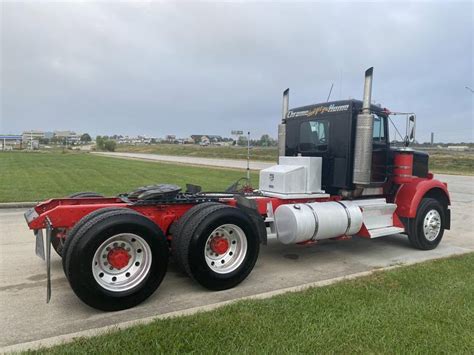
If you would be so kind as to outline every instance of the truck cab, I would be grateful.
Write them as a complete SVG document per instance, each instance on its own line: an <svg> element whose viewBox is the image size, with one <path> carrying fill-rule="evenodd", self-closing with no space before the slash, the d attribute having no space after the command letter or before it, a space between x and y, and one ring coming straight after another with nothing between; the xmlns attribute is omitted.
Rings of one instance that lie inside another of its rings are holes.
<svg viewBox="0 0 474 355"><path fill-rule="evenodd" d="M336 193L340 190L354 190L353 178L355 131L357 116L362 108L362 102L358 100L343 100L295 108L289 111L285 120L286 124L285 156L306 156L321 157L323 162L322 187L329 193ZM388 179L388 167L390 160L390 149L387 111L373 104L370 109L374 116L372 142L372 163L371 186L380 186Z"/></svg>
<svg viewBox="0 0 474 355"><path fill-rule="evenodd" d="M414 113L393 113L380 106L371 104L372 76L373 68L366 70L363 101L353 99L329 102L288 109L289 97L289 89L285 91L283 97L283 113L282 122L279 126L279 156L322 157L322 188L329 194L352 198L364 195L384 195L395 185L412 182L415 178L428 178L428 154L408 148L409 143L414 141L416 122ZM391 147L389 131L390 115L401 115L407 116L406 127L405 147Z"/></svg>

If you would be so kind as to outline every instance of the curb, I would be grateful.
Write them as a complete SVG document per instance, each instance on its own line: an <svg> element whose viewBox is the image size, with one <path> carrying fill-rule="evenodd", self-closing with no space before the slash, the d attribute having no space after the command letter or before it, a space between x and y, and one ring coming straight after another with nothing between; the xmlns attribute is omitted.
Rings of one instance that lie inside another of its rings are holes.
<svg viewBox="0 0 474 355"><path fill-rule="evenodd" d="M0 203L0 209L5 209L24 208L30 208L35 206L40 202L9 202L5 203Z"/></svg>
<svg viewBox="0 0 474 355"><path fill-rule="evenodd" d="M341 281L354 279L359 277L368 276L375 272L386 269L374 269L353 274L292 287L276 290L215 303L171 312L120 323L76 332L28 342L11 345L0 348L0 353L3 354L20 352L28 350L37 350L44 347L48 348L57 345L68 343L82 337L87 338L105 334L111 332L122 330L135 326L148 324L156 320L187 316L202 312L207 312L244 300L260 300L270 298L281 294L298 292L310 288L327 286ZM399 265L387 267L386 270L399 267Z"/></svg>
<svg viewBox="0 0 474 355"><path fill-rule="evenodd" d="M327 286L344 281L351 280L381 272L391 270L435 260L439 260L473 252L466 249L466 250L449 255L427 260L418 260L409 262L402 264L397 264L381 268L377 268L352 274L305 284L243 297L202 306L195 307L147 317L130 321L123 322L116 324L51 337L7 346L0 348L1 354L46 348L71 342L79 338L83 337L87 338L105 334L111 332L122 330L135 326L148 324L156 320L172 318L192 315L198 313L210 311L245 300L262 300L287 293L293 293L303 291L308 289Z"/></svg>

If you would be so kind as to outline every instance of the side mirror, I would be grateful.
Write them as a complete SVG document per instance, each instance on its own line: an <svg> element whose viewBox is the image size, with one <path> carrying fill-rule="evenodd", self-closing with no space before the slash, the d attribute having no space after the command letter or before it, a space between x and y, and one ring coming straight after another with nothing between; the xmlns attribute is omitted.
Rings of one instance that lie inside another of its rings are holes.
<svg viewBox="0 0 474 355"><path fill-rule="evenodd" d="M416 118L416 116L414 115L408 115L407 118L406 129L405 146L407 146L415 141Z"/></svg>

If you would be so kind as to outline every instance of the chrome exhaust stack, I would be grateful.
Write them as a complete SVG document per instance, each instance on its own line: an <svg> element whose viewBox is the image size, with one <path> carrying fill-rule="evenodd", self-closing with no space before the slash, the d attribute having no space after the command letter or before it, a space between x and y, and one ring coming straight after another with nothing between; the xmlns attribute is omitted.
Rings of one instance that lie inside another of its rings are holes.
<svg viewBox="0 0 474 355"><path fill-rule="evenodd" d="M372 91L373 73L373 67L372 67L368 69L367 69L365 73L364 91L363 96L363 100L362 113L365 114L370 114L371 98Z"/></svg>
<svg viewBox="0 0 474 355"><path fill-rule="evenodd" d="M373 76L373 66L365 71L365 79L363 101L362 112L357 117L355 140L353 176L353 183L360 187L368 186L371 182L372 149L373 133L373 126L374 116L370 113Z"/></svg>
<svg viewBox="0 0 474 355"><path fill-rule="evenodd" d="M286 118L288 113L289 107L289 89L287 89L283 92L282 115L282 120L280 124L278 126L278 155L281 156L285 156L286 150Z"/></svg>

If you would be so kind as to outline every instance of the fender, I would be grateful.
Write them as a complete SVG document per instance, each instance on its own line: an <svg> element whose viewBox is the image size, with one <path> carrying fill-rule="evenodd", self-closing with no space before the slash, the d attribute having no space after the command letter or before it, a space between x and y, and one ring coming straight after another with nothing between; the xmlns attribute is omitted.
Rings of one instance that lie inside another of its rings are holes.
<svg viewBox="0 0 474 355"><path fill-rule="evenodd" d="M395 201L397 208L396 212L399 217L414 218L416 215L417 209L421 201L427 194L431 197L438 198L443 198L450 206L450 200L447 188L447 184L435 179L430 179L418 178L409 183L401 185L396 194Z"/></svg>

